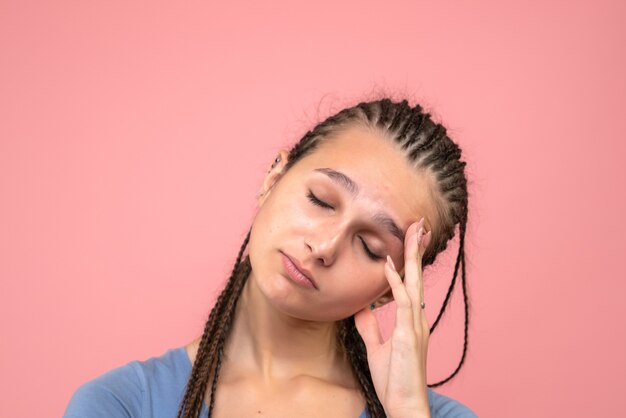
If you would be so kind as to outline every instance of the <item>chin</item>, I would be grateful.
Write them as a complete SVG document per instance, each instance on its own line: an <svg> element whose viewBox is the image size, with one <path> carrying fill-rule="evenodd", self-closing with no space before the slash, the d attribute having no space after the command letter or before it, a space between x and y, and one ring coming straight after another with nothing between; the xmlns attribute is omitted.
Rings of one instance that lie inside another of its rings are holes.
<svg viewBox="0 0 626 418"><path fill-rule="evenodd" d="M256 286L262 295L271 306L281 313L287 316L306 321L327 321L332 319L320 317L320 312L324 312L324 309L320 309L317 302L306 298L291 280L278 273L273 273L260 277L254 276L253 280L256 280Z"/></svg>
<svg viewBox="0 0 626 418"><path fill-rule="evenodd" d="M354 314L354 312L337 312L329 307L343 304L339 302L328 305L324 303L322 299L324 295L318 292L312 293L300 287L282 271L281 251L277 250L270 255L262 258L265 264L256 264L254 254L250 252L250 259L253 271L250 280L255 282L253 285L266 301L282 314L305 321L326 322L332 322L344 319Z"/></svg>

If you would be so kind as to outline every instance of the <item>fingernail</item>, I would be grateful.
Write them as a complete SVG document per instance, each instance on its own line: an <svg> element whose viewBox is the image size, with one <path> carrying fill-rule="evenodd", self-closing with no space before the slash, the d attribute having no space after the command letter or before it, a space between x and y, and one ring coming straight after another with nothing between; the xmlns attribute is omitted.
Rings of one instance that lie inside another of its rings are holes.
<svg viewBox="0 0 626 418"><path fill-rule="evenodd" d="M387 261L391 267L392 267L394 271L396 270L395 265L393 262L393 261L389 255L387 255Z"/></svg>
<svg viewBox="0 0 626 418"><path fill-rule="evenodd" d="M432 235L432 231L428 231L428 233L424 235L423 242L423 247L426 248L430 242Z"/></svg>

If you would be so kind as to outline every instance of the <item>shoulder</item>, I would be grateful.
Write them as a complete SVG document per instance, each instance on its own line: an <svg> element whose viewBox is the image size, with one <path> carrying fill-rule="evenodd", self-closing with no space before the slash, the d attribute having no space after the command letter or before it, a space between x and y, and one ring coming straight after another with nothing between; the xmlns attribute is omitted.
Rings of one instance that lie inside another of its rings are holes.
<svg viewBox="0 0 626 418"><path fill-rule="evenodd" d="M429 404L432 418L476 418L477 416L471 409L459 402L451 398L433 391L428 387L428 392Z"/></svg>
<svg viewBox="0 0 626 418"><path fill-rule="evenodd" d="M87 418L112 417L140 417L142 410L143 387L140 377L137 372L136 360L123 366L115 368L79 386L72 396L64 414L64 418L83 417Z"/></svg>
<svg viewBox="0 0 626 418"><path fill-rule="evenodd" d="M134 360L120 367L115 368L79 386L71 398L64 414L64 418L74 418L78 417L95 418L103 417L124 418L159 415L166 416L175 415L191 370L191 366L184 348L177 348L168 350L158 357L152 357L143 361Z"/></svg>

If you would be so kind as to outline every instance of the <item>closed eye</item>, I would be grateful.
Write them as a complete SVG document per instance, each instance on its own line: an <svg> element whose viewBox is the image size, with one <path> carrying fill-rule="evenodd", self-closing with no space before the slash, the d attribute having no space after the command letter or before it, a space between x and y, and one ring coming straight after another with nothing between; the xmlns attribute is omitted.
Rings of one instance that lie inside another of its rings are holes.
<svg viewBox="0 0 626 418"><path fill-rule="evenodd" d="M314 204L321 207L325 208L334 209L334 207L319 199L309 190L307 196L308 199ZM363 245L365 251L368 257L373 260L376 261L383 259L383 258L372 252L368 247L364 240L361 238Z"/></svg>
<svg viewBox="0 0 626 418"><path fill-rule="evenodd" d="M330 205L320 200L309 190L307 197L312 203L318 206L324 207L325 208L334 209L333 206Z"/></svg>
<svg viewBox="0 0 626 418"><path fill-rule="evenodd" d="M370 258L375 261L381 260L384 257L381 257L371 252L370 250L363 239L360 240L364 243L363 244L364 248L369 258Z"/></svg>

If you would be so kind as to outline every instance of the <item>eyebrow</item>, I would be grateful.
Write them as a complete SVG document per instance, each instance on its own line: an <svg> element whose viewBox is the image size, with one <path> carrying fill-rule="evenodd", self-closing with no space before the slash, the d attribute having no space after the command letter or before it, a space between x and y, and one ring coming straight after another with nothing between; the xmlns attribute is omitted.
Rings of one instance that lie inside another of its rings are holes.
<svg viewBox="0 0 626 418"><path fill-rule="evenodd" d="M313 171L323 173L334 182L346 190L354 197L358 196L360 189L357 183L344 173L330 168L318 168ZM375 223L381 226L394 236L398 238L403 244L405 240L405 235L403 231L389 215L385 211L380 211L374 215L373 220Z"/></svg>

